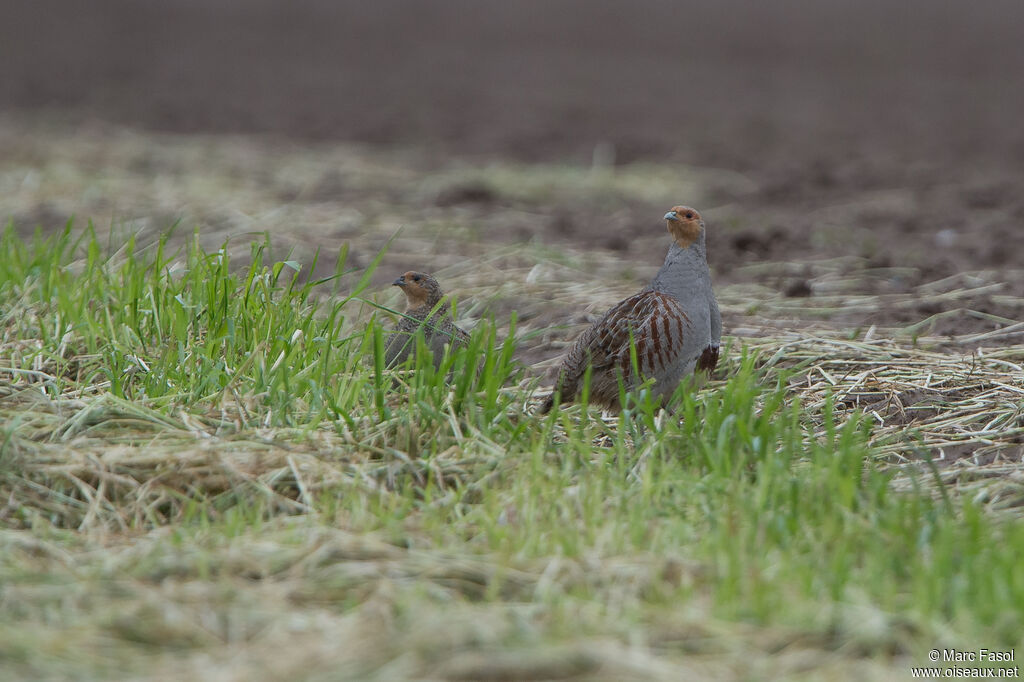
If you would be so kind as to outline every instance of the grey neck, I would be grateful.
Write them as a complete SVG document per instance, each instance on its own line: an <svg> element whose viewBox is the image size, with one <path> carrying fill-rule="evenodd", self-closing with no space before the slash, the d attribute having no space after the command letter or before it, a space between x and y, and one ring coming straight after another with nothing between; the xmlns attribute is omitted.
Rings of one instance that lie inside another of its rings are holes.
<svg viewBox="0 0 1024 682"><path fill-rule="evenodd" d="M695 284L711 280L706 259L706 243L703 229L696 241L685 249L673 241L670 247L664 263L649 285L649 289L667 294L679 300L686 300L695 290Z"/></svg>
<svg viewBox="0 0 1024 682"><path fill-rule="evenodd" d="M448 314L450 303L445 299L442 304L442 298L436 298L432 297L428 302L418 308L417 310L421 315L425 317L432 311L435 313L431 316L432 319L442 317Z"/></svg>

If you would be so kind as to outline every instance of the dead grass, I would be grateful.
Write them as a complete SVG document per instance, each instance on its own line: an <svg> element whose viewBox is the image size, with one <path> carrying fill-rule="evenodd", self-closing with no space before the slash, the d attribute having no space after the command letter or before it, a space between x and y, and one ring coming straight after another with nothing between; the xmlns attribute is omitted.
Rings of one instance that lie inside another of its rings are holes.
<svg viewBox="0 0 1024 682"><path fill-rule="evenodd" d="M714 567L680 553L548 555L488 551L473 513L498 482L512 480L530 463L508 461L506 443L453 417L451 447L420 459L410 445L432 435L399 415L383 421L368 411L341 422L283 429L252 423L242 395L211 408L166 410L111 396L102 384L67 383L62 395L45 394L57 368L28 362L35 340L6 336L0 349L0 568L0 610L18 619L0 629L0 654L14 677L199 679L891 679L918 662L911 648L932 645L921 625L881 611L865 596L852 594L809 614L804 627L723 617L713 604ZM412 158L342 146L318 152L241 140L217 141L135 136L104 131L96 141L69 136L19 138L0 170L0 212L27 224L77 214L156 231L171 217L202 226L203 243L219 246L229 234L241 254L252 232L270 230L301 259L317 246L332 252L344 240L362 265L400 228L380 277L429 253L466 326L519 314L520 358L531 370L520 385L505 387L512 421L528 421L535 385L579 327L636 287L657 265L590 246L517 241L517 227L537 218L522 206L584 199L595 191L613 196L661 192L650 166L624 171L619 179L587 169L458 168L430 175ZM833 423L862 411L872 422L868 444L898 493L924 490L936 499L971 500L996 517L1017 517L1024 506L1024 371L1021 271L975 272L904 287L906 268L879 268L860 258L761 264L723 274L719 294L731 339L720 380L737 371L744 352L771 378L788 371L787 399L802 405L811 441L825 439ZM480 211L435 201L447 187L484 181L494 222L483 222ZM746 188L742 178L688 168L679 172L696 194ZM399 509L389 523L388 505L414 504L425 510L451 508L460 525L437 528L428 514ZM613 419L589 432L596 462L615 435ZM499 526L515 527L524 505L502 503ZM791 280L804 281L808 297L785 296ZM369 300L393 303L395 293L383 288ZM65 357L68 374L92 357ZM375 310L367 305L352 321L364 323ZM348 498L364 500L366 509L345 506ZM5 323L27 311L3 310Z"/></svg>

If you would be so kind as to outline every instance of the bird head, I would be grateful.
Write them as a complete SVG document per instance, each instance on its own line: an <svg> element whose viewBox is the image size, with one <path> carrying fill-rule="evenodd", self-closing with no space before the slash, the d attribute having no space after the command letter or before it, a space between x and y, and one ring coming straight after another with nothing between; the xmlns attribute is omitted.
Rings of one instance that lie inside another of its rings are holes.
<svg viewBox="0 0 1024 682"><path fill-rule="evenodd" d="M440 286L434 277L425 273L409 271L395 280L392 284L401 288L407 299L407 305L410 310L424 306L432 308L442 299L442 292Z"/></svg>
<svg viewBox="0 0 1024 682"><path fill-rule="evenodd" d="M680 247L687 248L697 240L704 229L704 223L701 216L697 210L686 206L675 206L664 215L668 231Z"/></svg>

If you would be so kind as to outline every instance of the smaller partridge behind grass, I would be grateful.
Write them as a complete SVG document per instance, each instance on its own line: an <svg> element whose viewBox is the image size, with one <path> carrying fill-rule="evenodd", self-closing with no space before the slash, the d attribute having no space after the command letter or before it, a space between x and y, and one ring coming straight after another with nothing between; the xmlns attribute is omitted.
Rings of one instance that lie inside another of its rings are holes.
<svg viewBox="0 0 1024 682"><path fill-rule="evenodd" d="M683 379L698 369L712 372L718 361L722 329L721 315L712 289L706 255L705 224L696 209L677 205L664 215L668 230L673 239L664 264L650 284L639 293L618 303L576 339L561 363L554 388L540 408L542 414L551 410L558 394L565 403L573 401L582 390L587 368L591 367L590 402L614 410L620 409L620 384L628 391L635 389L646 379L655 379L651 394L663 406Z"/></svg>
<svg viewBox="0 0 1024 682"><path fill-rule="evenodd" d="M446 344L451 344L453 348L468 343L469 335L454 324L451 318L449 306L437 281L433 276L425 273L410 271L395 280L392 284L401 288L407 298L407 308L396 328L388 337L385 349L386 366L393 367L402 363L416 350L416 331L422 330L425 345L432 353L435 368L440 366Z"/></svg>

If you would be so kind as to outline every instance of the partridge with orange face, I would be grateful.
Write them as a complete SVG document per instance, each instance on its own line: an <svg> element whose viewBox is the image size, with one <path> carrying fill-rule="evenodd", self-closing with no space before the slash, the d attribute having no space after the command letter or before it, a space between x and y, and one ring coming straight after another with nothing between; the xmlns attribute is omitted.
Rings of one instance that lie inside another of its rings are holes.
<svg viewBox="0 0 1024 682"><path fill-rule="evenodd" d="M542 414L551 410L558 395L565 402L572 402L582 389L586 368L591 367L590 402L615 410L620 409L620 381L627 391L634 389L647 379L654 379L653 396L661 405L672 395L682 380L696 369L712 372L718 361L722 329L721 315L712 289L706 254L705 224L696 209L677 205L664 215L668 231L673 238L663 266L645 289L617 304L577 338L562 361L553 391L539 409ZM631 355L631 345L635 350L637 375Z"/></svg>
<svg viewBox="0 0 1024 682"><path fill-rule="evenodd" d="M415 351L416 345L415 333L421 329L426 347L432 351L435 368L440 365L446 343L454 347L465 344L469 338L468 334L453 323L448 304L436 279L429 274L409 271L391 283L401 288L407 298L407 308L397 327L389 336L385 349L385 361L388 367L399 365Z"/></svg>

